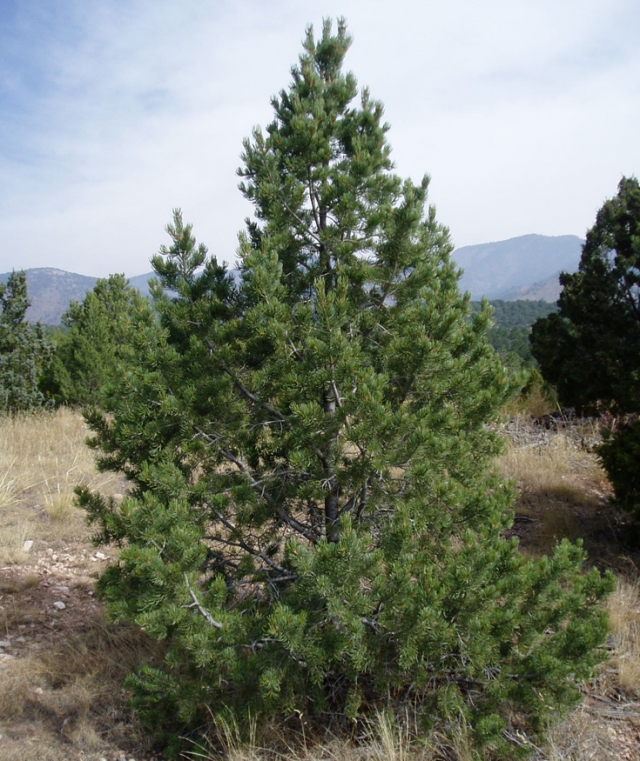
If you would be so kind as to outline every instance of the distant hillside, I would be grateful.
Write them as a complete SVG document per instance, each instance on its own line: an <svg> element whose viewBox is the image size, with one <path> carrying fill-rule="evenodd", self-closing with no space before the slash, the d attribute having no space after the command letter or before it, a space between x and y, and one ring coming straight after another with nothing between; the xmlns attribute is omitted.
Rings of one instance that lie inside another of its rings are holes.
<svg viewBox="0 0 640 761"><path fill-rule="evenodd" d="M34 268L26 270L28 296L31 301L31 305L27 312L27 319L32 322L41 322L46 325L59 325L63 314L68 308L71 301L82 301L88 291L92 290L99 278L76 274L53 268ZM153 277L153 273L148 273L130 279L130 284L135 287L144 295L149 295L148 280ZM11 273L2 273L0 277L0 282L5 282Z"/></svg>
<svg viewBox="0 0 640 761"><path fill-rule="evenodd" d="M557 276L560 271L576 272L580 260L582 240L576 236L569 235L552 237L532 234L498 242L462 247L453 251L453 259L464 271L460 284L461 291L470 291L473 300L485 296L491 299L514 300L518 299L556 301L560 291Z"/></svg>
<svg viewBox="0 0 640 761"><path fill-rule="evenodd" d="M60 324L61 315L68 307L71 300L82 300L87 292L93 288L98 278L80 275L53 268L34 268L26 271L27 277L27 291L32 304L27 313L27 319L33 322L39 321L45 324L54 325ZM0 274L0 282L6 282L10 273Z"/></svg>
<svg viewBox="0 0 640 761"><path fill-rule="evenodd" d="M499 294L499 298L505 301L514 301L518 300L535 301L556 302L560 295L561 287L557 273L544 280L528 286L525 285L509 288ZM563 271L572 271L567 268Z"/></svg>
<svg viewBox="0 0 640 761"><path fill-rule="evenodd" d="M557 305L543 300L492 300L490 303L494 310L493 317L494 325L488 331L487 336L492 346L511 364L515 364L523 367L534 368L537 364L532 354L529 339L532 322L541 317L546 317L553 312L557 311ZM481 307L481 302L472 300L471 305L474 312L478 312Z"/></svg>
<svg viewBox="0 0 640 761"><path fill-rule="evenodd" d="M539 317L546 317L553 312L557 312L557 305L543 300L493 300L489 302L493 309L492 319L496 328L510 329L515 328L529 328ZM472 301L471 305L473 312L479 312L481 307L481 301Z"/></svg>
<svg viewBox="0 0 640 761"><path fill-rule="evenodd" d="M498 242L462 247L454 251L453 260L465 270L460 283L461 291L470 291L473 299L488 298L509 301L524 300L556 302L560 291L557 275L561 271L575 272L578 266L583 241L574 235L551 237L532 234ZM32 305L27 314L27 319L50 325L58 325L70 302L83 300L86 293L94 287L97 278L80 275L53 268L37 268L27 270L27 286ZM148 282L155 273L146 273L129 279L130 284L144 295L149 295ZM10 273L0 274L0 282L6 281ZM236 278L239 272L232 270Z"/></svg>

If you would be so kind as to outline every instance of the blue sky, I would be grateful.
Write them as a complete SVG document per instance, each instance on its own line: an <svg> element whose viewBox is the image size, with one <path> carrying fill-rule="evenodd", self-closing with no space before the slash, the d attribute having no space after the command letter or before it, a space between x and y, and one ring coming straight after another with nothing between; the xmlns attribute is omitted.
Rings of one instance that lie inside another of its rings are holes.
<svg viewBox="0 0 640 761"><path fill-rule="evenodd" d="M252 209L236 188L242 138L271 120L269 97L287 85L308 22L319 28L323 17L345 16L354 40L346 65L384 106L397 173L419 179L426 171L432 178L430 197L458 247L531 233L584 235L604 199L612 196L622 175L640 175L640 4L635 0L405 0L381 1L207 0L0 0L0 271L48 265L98 277L120 271L132 276L149 270L149 259L167 239L163 228L178 205L198 236L220 260L234 261L238 232Z"/></svg>

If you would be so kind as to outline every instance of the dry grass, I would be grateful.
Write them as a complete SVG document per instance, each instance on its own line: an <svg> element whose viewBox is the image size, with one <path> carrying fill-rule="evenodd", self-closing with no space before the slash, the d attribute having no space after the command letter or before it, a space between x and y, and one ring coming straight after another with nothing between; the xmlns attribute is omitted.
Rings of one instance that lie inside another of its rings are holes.
<svg viewBox="0 0 640 761"><path fill-rule="evenodd" d="M285 734L275 726L262 727L259 740L255 724L250 725L248 732L241 732L236 723L216 722L211 734L217 739L184 754L187 759L210 761L223 757L231 761L444 761L469 761L473 758L466 733L461 729L451 748L451 736L445 744L435 732L419 741L415 740L420 734L406 722L398 725L392 716L386 713L380 713L368 724L363 727L357 741L327 735L313 736L304 733L304 725L299 732Z"/></svg>
<svg viewBox="0 0 640 761"><path fill-rule="evenodd" d="M0 565L28 563L29 557L23 550L25 541L37 542L44 539L51 546L85 535L84 516L73 504L73 489L81 483L107 493L121 491L121 482L111 474L98 474L95 468L94 453L84 445L88 432L80 415L74 411L63 409L53 413L42 413L4 417L0 421Z"/></svg>
<svg viewBox="0 0 640 761"><path fill-rule="evenodd" d="M525 550L537 554L548 554L562 538L573 540L583 538L588 546L591 539L585 532L585 525L595 532L592 544L599 542L602 533L607 531L610 510L607 500L611 490L605 474L593 449L593 445L598 439L598 432L594 423L586 423L563 430L551 430L535 428L524 417L510 420L505 453L499 458L498 466L503 476L514 481L519 495L515 506L517 529L523 529L525 523L531 524L530 530L521 532Z"/></svg>
<svg viewBox="0 0 640 761"><path fill-rule="evenodd" d="M93 452L83 444L88 432L79 413L64 409L57 412L0 418L0 641L0 760L74 761L82 759L116 758L115 749L135 747L138 761L150 746L130 712L122 685L124 675L155 656L156 647L134 628L110 625L105 621L103 607L94 601L92 577L104 561L95 557L84 515L73 503L73 487L81 483L106 493L122 492L122 482L113 476L97 474ZM60 612L53 604L64 599L66 607Z"/></svg>
<svg viewBox="0 0 640 761"><path fill-rule="evenodd" d="M539 417L550 414L557 409L557 401L550 390L546 388L540 376L539 381L535 380L529 387L505 405L502 411L502 413L507 419L526 416Z"/></svg>
<svg viewBox="0 0 640 761"><path fill-rule="evenodd" d="M118 746L136 744L140 750L148 750L150 743L139 728L127 705L127 697L122 688L123 677L142 663L153 658L155 647L141 633L127 627L107 626L100 614L88 622L82 630L64 637L52 637L48 643L41 643L32 656L15 658L2 666L3 689L0 693L0 720L7 728L27 722L41 731L49 730L44 744L52 746L63 743L54 757L59 760L71 758L70 747L81 752L104 750L106 745Z"/></svg>
<svg viewBox="0 0 640 761"><path fill-rule="evenodd" d="M608 609L614 648L610 666L617 671L617 687L623 692L634 700L640 698L640 588L638 582L633 582L620 578L616 589L609 599L608 604Z"/></svg>

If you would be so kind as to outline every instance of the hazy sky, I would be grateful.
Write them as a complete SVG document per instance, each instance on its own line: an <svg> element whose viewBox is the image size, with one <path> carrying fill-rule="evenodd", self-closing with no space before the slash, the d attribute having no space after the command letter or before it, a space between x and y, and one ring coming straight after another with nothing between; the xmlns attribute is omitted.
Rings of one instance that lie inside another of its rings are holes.
<svg viewBox="0 0 640 761"><path fill-rule="evenodd" d="M426 171L432 178L430 197L457 246L500 240L528 233L584 235L604 199L613 196L622 175L640 175L640 3L636 0L358 0L179 0L0 0L0 272L47 265L97 277L120 271L130 276L149 271L149 258L169 239L164 231L173 207L181 207L195 234L220 259L234 261L238 233L251 209L237 189L242 138L271 120L270 96L287 86L308 23L320 29L323 17L345 16L354 41L346 66L384 105L397 173L419 179Z"/></svg>

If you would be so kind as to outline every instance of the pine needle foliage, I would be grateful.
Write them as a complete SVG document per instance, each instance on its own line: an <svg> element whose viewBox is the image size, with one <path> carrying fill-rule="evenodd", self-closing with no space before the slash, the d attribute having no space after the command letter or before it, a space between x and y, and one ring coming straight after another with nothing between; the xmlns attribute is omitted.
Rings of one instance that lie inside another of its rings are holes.
<svg viewBox="0 0 640 761"><path fill-rule="evenodd" d="M46 338L41 324L31 325L26 319L26 313L30 303L27 292L26 271L13 271L6 283L0 283L0 414L21 412L42 407L45 403L45 398L39 387L40 378L51 362L53 348Z"/></svg>
<svg viewBox="0 0 640 761"><path fill-rule="evenodd" d="M130 338L132 315L149 311L149 304L128 282L123 274L114 274L105 279L99 279L94 287L81 302L72 302L62 318L62 323L68 330L59 336L54 359L46 380L46 391L57 404L82 405L101 405L106 388L112 380L118 364L135 360L131 355Z"/></svg>
<svg viewBox="0 0 640 761"><path fill-rule="evenodd" d="M167 645L164 667L143 669L129 680L141 715L175 750L179 735L201 727L212 713L217 719L299 715L345 727L376 711L412 708L419 726L472 727L476 752L515 757L508 726L536 735L547 721L578 698L578 686L600 659L606 624L599 602L611 587L611 578L582 573L583 550L564 542L551 559L528 561L500 533L511 524L512 490L499 481L491 465L500 443L485 425L514 391L510 378L487 341L488 309L471 318L468 298L460 296L448 232L425 207L428 182L403 181L393 173L382 108L364 89L358 107L356 80L341 69L350 41L342 21L335 34L327 21L318 41L309 28L291 86L273 99L274 122L245 142L240 186L256 211L240 241L241 277L237 282L199 245L177 209L167 230L173 244L152 261L160 282L153 293L161 321L142 319L135 338L139 365L126 370L110 401L110 414L89 416L104 468L120 471L131 481L131 493L119 504L80 490L99 542L120 544L119 558L99 580L114 617L133 621Z"/></svg>

